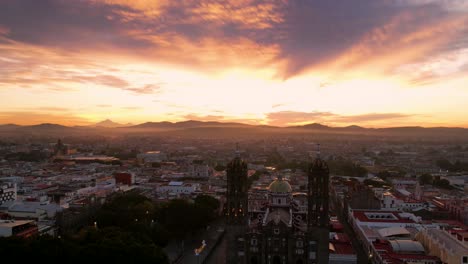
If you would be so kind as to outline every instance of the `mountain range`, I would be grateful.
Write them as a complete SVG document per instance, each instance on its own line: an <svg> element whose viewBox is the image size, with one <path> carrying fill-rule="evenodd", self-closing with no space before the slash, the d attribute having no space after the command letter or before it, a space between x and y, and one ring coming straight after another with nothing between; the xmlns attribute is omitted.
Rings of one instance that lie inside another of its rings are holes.
<svg viewBox="0 0 468 264"><path fill-rule="evenodd" d="M434 137L460 137L468 139L468 129L455 127L434 127L426 128L417 126L378 128L367 128L355 125L343 127L333 127L318 123L314 123L298 126L281 127L264 125L252 125L232 122L202 121L189 120L180 122L148 122L136 125L130 124L120 124L108 119L89 126L65 126L56 124L46 123L35 125L23 126L12 124L0 125L0 131L1 135L13 134L20 134L24 133L37 135L48 134L58 134L62 133L73 134L93 133L97 134L114 133L159 133L168 132L173 135L189 135L192 133L197 136L204 135L213 135L217 136L224 135L235 136L238 134L247 134L251 135L260 134L280 133L283 134L293 133L342 134L369 135L408 135L414 137L428 135Z"/></svg>

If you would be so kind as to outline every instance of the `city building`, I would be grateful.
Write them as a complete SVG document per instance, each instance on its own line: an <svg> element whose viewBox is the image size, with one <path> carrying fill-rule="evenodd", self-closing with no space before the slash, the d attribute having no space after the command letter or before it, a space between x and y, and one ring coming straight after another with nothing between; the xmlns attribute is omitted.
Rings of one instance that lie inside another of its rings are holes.
<svg viewBox="0 0 468 264"><path fill-rule="evenodd" d="M146 164L159 163L166 160L167 159L167 155L164 153L160 151L147 151L149 152L142 153L137 155L137 159L140 165L141 164Z"/></svg>
<svg viewBox="0 0 468 264"><path fill-rule="evenodd" d="M30 220L0 220L0 237L8 237L13 236L22 237L24 238L32 236L38 234L38 228L34 221Z"/></svg>
<svg viewBox="0 0 468 264"><path fill-rule="evenodd" d="M454 231L451 232L446 230L436 229L423 229L417 236L418 240L429 250L429 254L439 257L443 263L452 264L468 264L468 230L458 230L458 232Z"/></svg>
<svg viewBox="0 0 468 264"><path fill-rule="evenodd" d="M135 184L135 175L131 173L123 172L117 172L113 174L117 184L130 185L128 186Z"/></svg>
<svg viewBox="0 0 468 264"><path fill-rule="evenodd" d="M196 183L187 183L176 181L171 181L171 182L159 186L157 190L158 194L170 194L179 196L180 195L190 195L200 190L200 184Z"/></svg>
<svg viewBox="0 0 468 264"><path fill-rule="evenodd" d="M11 182L0 182L0 206L6 202L11 201L15 201L17 198L17 191L16 184Z"/></svg>

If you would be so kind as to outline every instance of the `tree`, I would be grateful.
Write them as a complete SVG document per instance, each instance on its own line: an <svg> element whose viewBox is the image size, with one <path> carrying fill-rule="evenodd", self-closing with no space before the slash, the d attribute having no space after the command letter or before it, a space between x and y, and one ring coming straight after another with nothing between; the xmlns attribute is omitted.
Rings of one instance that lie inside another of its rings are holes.
<svg viewBox="0 0 468 264"><path fill-rule="evenodd" d="M226 170L226 166L218 164L214 167L214 170L218 171L222 171Z"/></svg>
<svg viewBox="0 0 468 264"><path fill-rule="evenodd" d="M83 230L79 234L72 236L67 236L60 238L56 238L46 235L24 239L15 237L5 238L0 238L0 253L4 259L14 259L20 262L24 262L42 259L47 259L48 262L55 263L85 263L90 261L94 262L131 263L169 263L166 255L162 249L147 239L141 239L119 228L108 228L96 230L95 228L88 228Z"/></svg>
<svg viewBox="0 0 468 264"><path fill-rule="evenodd" d="M366 176L368 172L367 169L349 160L343 158L343 157L339 157L335 159L329 159L327 162L331 173L337 175L341 175L357 177L362 177Z"/></svg>
<svg viewBox="0 0 468 264"><path fill-rule="evenodd" d="M442 179L434 181L434 185L439 186L437 187L448 189L452 189L452 188L449 181L445 179Z"/></svg>
<svg viewBox="0 0 468 264"><path fill-rule="evenodd" d="M424 185L427 184L432 184L433 180L433 179L432 175L428 174L424 174L419 177L419 182Z"/></svg>
<svg viewBox="0 0 468 264"><path fill-rule="evenodd" d="M391 177L391 173L389 171L385 170L386 171L381 171L376 174L376 176L382 179L382 180L386 180Z"/></svg>
<svg viewBox="0 0 468 264"><path fill-rule="evenodd" d="M211 196L207 195L198 195L195 199L195 204L200 206L205 207L213 211L218 209L219 207L219 201L215 198Z"/></svg>
<svg viewBox="0 0 468 264"><path fill-rule="evenodd" d="M260 177L262 173L263 172L257 171L247 179L247 185L249 189L255 181L259 180Z"/></svg>
<svg viewBox="0 0 468 264"><path fill-rule="evenodd" d="M446 159L442 159L437 161L437 166L442 169L445 170L451 170L453 165L452 166L451 162Z"/></svg>

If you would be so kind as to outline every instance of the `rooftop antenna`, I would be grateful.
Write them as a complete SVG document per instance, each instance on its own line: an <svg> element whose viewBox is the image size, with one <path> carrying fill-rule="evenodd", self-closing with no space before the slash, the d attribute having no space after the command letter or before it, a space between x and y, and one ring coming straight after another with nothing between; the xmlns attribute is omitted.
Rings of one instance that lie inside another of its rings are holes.
<svg viewBox="0 0 468 264"><path fill-rule="evenodd" d="M320 159L320 155L321 153L320 149L320 145L318 142L317 147L316 155L317 153L317 158Z"/></svg>
<svg viewBox="0 0 468 264"><path fill-rule="evenodd" d="M236 157L240 157L239 144L237 141L236 146L236 152L235 150Z"/></svg>

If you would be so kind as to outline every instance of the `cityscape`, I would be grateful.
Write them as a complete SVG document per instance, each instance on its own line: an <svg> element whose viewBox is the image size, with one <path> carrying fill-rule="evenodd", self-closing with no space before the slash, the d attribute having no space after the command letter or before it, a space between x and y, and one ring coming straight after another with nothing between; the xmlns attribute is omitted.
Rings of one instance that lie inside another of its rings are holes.
<svg viewBox="0 0 468 264"><path fill-rule="evenodd" d="M163 0L0 0L0 257L4 261L54 263L275 264L468 264L468 39L468 2L461 0L226 0L173 1Z"/></svg>

